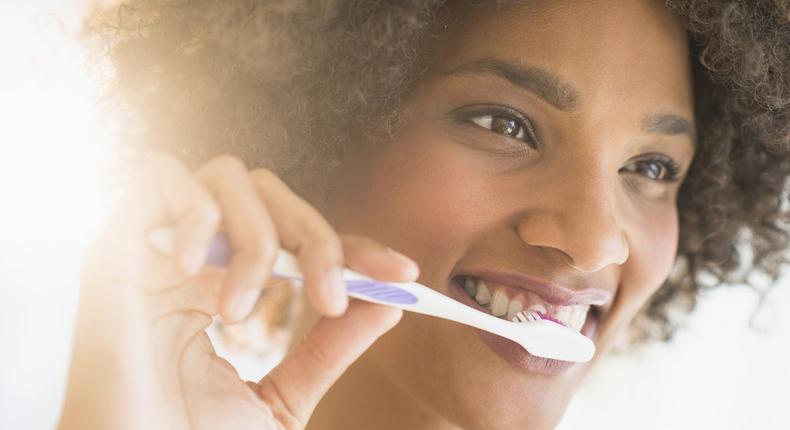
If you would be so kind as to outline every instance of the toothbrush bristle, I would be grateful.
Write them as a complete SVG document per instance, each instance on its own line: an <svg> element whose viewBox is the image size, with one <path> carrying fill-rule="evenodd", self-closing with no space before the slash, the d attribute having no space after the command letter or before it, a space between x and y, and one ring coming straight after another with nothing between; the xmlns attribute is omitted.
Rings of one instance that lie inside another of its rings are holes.
<svg viewBox="0 0 790 430"><path fill-rule="evenodd" d="M529 312L525 311L519 311L516 315L511 321L513 322L522 323L530 322L540 320L542 319L540 315L536 312L532 311Z"/></svg>

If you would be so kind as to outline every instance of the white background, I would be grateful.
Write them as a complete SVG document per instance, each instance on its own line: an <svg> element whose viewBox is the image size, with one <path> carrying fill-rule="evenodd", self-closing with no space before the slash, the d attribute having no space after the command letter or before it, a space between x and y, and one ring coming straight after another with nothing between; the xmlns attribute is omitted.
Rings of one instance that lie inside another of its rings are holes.
<svg viewBox="0 0 790 430"><path fill-rule="evenodd" d="M86 57L72 36L79 28L80 14L87 2L0 0L0 204L0 429L43 429L55 426L64 388L79 278L80 253L95 232L108 207L106 178L113 163L113 119L99 115L94 106L98 88L85 72ZM727 429L760 428L764 430L790 428L790 287L779 285L764 318L773 322L766 333L749 330L747 322L757 297L745 288L720 289L705 298L690 324L672 344L661 344L610 358L593 374L574 400L560 428L565 429ZM262 370L246 362L242 371L258 375Z"/></svg>

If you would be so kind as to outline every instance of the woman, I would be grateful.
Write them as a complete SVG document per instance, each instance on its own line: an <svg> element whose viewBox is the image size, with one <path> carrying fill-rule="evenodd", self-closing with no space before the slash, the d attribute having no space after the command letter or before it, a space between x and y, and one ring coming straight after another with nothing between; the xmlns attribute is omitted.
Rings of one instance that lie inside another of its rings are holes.
<svg viewBox="0 0 790 430"><path fill-rule="evenodd" d="M140 122L131 138L174 155L147 155L109 227L88 254L71 376L61 426L122 427L418 429L552 428L586 373L629 327L644 337L668 337L678 310L690 310L700 287L742 280L746 273L764 272L775 278L783 258L785 210L780 193L787 174L790 111L790 1L737 2L631 0L495 2L429 1L163 2L139 0L94 18L112 25L96 27L108 41L120 91ZM418 281L460 302L506 317L512 309L542 306L545 312L593 339L598 351L591 363L570 365L534 357L503 339L458 324L348 300L338 274L342 265L383 280ZM243 319L254 308L278 246L295 252L306 275L305 292L320 320L302 336L282 363L259 382L242 382L231 366L216 356L204 331L216 313L231 322ZM227 231L236 252L228 270L202 268L207 242L219 227ZM177 227L177 257L159 255L147 242L147 232L166 223Z"/></svg>

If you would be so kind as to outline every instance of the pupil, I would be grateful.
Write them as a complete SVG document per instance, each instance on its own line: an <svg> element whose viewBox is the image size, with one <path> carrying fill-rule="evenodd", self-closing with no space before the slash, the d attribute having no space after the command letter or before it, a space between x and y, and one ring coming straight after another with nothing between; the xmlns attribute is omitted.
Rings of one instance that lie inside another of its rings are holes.
<svg viewBox="0 0 790 430"><path fill-rule="evenodd" d="M647 176L653 179L659 179L661 176L661 167L655 163L647 163L643 166L646 176Z"/></svg>
<svg viewBox="0 0 790 430"><path fill-rule="evenodd" d="M517 121L513 119L504 117L494 117L492 120L492 129L497 132L510 136L514 136L518 135L519 129L520 127Z"/></svg>

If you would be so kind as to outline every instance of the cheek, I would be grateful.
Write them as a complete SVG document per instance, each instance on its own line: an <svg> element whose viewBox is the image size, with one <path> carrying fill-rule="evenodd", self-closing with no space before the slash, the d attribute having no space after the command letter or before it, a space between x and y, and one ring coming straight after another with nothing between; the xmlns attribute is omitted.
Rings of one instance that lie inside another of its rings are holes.
<svg viewBox="0 0 790 430"><path fill-rule="evenodd" d="M368 235L412 257L426 269L433 270L433 274L423 271L423 276L444 275L452 268L448 266L463 249L464 241L471 240L476 227L485 217L484 198L487 182L473 173L470 157L448 142L435 138L428 140L414 137L389 144L366 155L353 155L348 164L355 166L342 173L342 182L336 190L340 195L333 196L333 224L341 231Z"/></svg>
<svg viewBox="0 0 790 430"><path fill-rule="evenodd" d="M650 217L651 222L647 226L646 230L636 245L636 252L635 265L639 266L640 277L645 280L645 288L649 296L664 282L670 271L677 252L678 236L678 219L675 207L666 211L660 216Z"/></svg>
<svg viewBox="0 0 790 430"><path fill-rule="evenodd" d="M626 326L638 311L663 283L669 274L676 256L678 239L678 224L677 211L672 208L649 217L645 217L640 227L630 238L630 253L628 261L624 266L621 279L619 304L620 308L619 325Z"/></svg>

